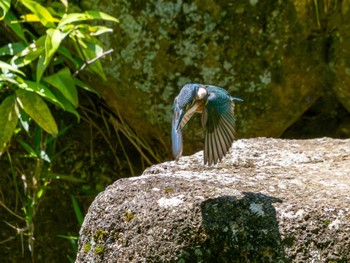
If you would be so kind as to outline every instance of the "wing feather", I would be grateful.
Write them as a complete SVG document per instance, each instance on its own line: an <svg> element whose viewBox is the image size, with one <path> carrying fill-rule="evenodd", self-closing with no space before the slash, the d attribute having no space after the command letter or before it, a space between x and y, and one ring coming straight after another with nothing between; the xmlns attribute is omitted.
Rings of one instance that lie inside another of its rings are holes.
<svg viewBox="0 0 350 263"><path fill-rule="evenodd" d="M205 129L204 163L208 163L210 165L215 164L224 157L229 150L235 138L235 131L234 127L235 123L234 112L234 105L229 94L221 88L210 86L208 89L208 96L207 103L205 106L205 111L203 115L202 122Z"/></svg>

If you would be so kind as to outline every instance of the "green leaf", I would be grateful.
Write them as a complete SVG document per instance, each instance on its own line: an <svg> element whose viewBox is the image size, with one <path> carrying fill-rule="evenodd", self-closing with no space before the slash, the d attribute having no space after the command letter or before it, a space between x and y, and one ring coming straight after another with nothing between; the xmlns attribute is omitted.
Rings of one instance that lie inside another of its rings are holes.
<svg viewBox="0 0 350 263"><path fill-rule="evenodd" d="M76 22L80 21L93 20L103 20L112 21L117 23L120 21L119 20L105 13L98 11L87 11L83 13L74 13L68 14L62 18L58 25L59 28L67 24Z"/></svg>
<svg viewBox="0 0 350 263"><path fill-rule="evenodd" d="M33 92L25 91L27 90L18 89L16 92L18 102L23 110L44 130L50 134L56 136L58 132L57 126L55 121L46 103L42 100L40 96L39 96Z"/></svg>
<svg viewBox="0 0 350 263"><path fill-rule="evenodd" d="M65 7L65 11L67 14L69 5L68 3L68 0L60 0Z"/></svg>
<svg viewBox="0 0 350 263"><path fill-rule="evenodd" d="M12 56L19 53L25 49L26 47L25 43L23 42L15 42L13 43L9 43L0 48L0 56Z"/></svg>
<svg viewBox="0 0 350 263"><path fill-rule="evenodd" d="M89 60L93 59L99 56L103 53L103 48L100 46L95 44L87 43L86 44L87 48L85 48L81 51L83 52L85 57ZM86 68L89 70L90 70L100 76L103 80L107 80L106 76L105 76L101 61L99 60L97 60L95 61Z"/></svg>
<svg viewBox="0 0 350 263"><path fill-rule="evenodd" d="M40 54L44 52L44 45L46 37L46 35L45 35L41 37L36 41L36 42L29 45L18 54L14 56L11 60L11 64L13 64L17 66L18 67L22 67L32 62L37 59Z"/></svg>
<svg viewBox="0 0 350 263"><path fill-rule="evenodd" d="M19 111L18 118L24 130L29 134L30 124L30 120L31 120L29 115L24 111L21 109L19 109Z"/></svg>
<svg viewBox="0 0 350 263"><path fill-rule="evenodd" d="M49 171L48 176L50 179L63 180L74 183L85 183L86 181L86 180L79 178L75 177L71 175L59 174L50 172Z"/></svg>
<svg viewBox="0 0 350 263"><path fill-rule="evenodd" d="M87 91L94 93L100 98L100 95L98 91L97 91L88 84L84 82L77 78L74 78L74 81L76 85L77 86Z"/></svg>
<svg viewBox="0 0 350 263"><path fill-rule="evenodd" d="M68 68L66 67L54 74L46 77L43 80L47 83L58 89L65 97L70 103L74 105L74 107L77 107L79 103L78 100L78 96L77 89L76 89L74 81Z"/></svg>
<svg viewBox="0 0 350 263"><path fill-rule="evenodd" d="M31 23L36 22L40 22L40 20L38 16L34 14L24 14L26 15L21 15L20 18L21 18L21 22L27 22Z"/></svg>
<svg viewBox="0 0 350 263"><path fill-rule="evenodd" d="M50 60L57 50L59 48L62 38L60 30L51 28L46 31L47 35L45 43L45 53L46 57L44 63L47 64L48 64Z"/></svg>
<svg viewBox="0 0 350 263"><path fill-rule="evenodd" d="M77 220L80 226L81 225L83 224L84 217L82 212L77 201L73 195L71 195L71 198L73 206Z"/></svg>
<svg viewBox="0 0 350 263"><path fill-rule="evenodd" d="M45 53L40 54L39 60L37 64L36 79L37 82L41 82L40 81L44 72L49 64L50 61L59 47L62 39L61 33L58 29L54 29L50 28L45 32L47 33L45 41Z"/></svg>
<svg viewBox="0 0 350 263"><path fill-rule="evenodd" d="M18 80L17 82L17 77L16 79L14 78L15 76L6 77L0 74L0 89L1 89L4 83L7 82L11 83L17 86L19 85Z"/></svg>
<svg viewBox="0 0 350 263"><path fill-rule="evenodd" d="M63 104L65 111L69 112L75 115L79 123L80 121L80 115L75 109L72 105L62 94L59 90L53 89L52 90L53 93L60 102L61 103Z"/></svg>
<svg viewBox="0 0 350 263"><path fill-rule="evenodd" d="M71 53L66 47L62 46L60 46L58 50L59 54L63 55L65 57L69 60L74 64L75 68L76 69L80 68L83 63L78 57L73 57Z"/></svg>
<svg viewBox="0 0 350 263"><path fill-rule="evenodd" d="M26 43L27 43L27 40L24 34L24 32L21 24L16 23L16 22L18 19L16 15L10 10L9 9L6 15L4 20L9 28L11 28L14 33L22 40Z"/></svg>
<svg viewBox="0 0 350 263"><path fill-rule="evenodd" d="M54 18L46 8L41 5L36 1L28 0L20 0L21 3L25 6L33 13L38 17L40 21L44 26L48 28L52 28L55 27L55 22L58 22L58 19Z"/></svg>
<svg viewBox="0 0 350 263"><path fill-rule="evenodd" d="M22 75L25 76L25 74L21 71L9 64L5 62L1 61L0 62L0 68L2 69L6 69L8 70Z"/></svg>
<svg viewBox="0 0 350 263"><path fill-rule="evenodd" d="M38 156L36 152L29 144L22 140L18 138L16 138L17 140L22 146L29 154L30 157L35 157L37 158Z"/></svg>
<svg viewBox="0 0 350 263"><path fill-rule="evenodd" d="M0 17L0 21L3 20L7 13L11 5L11 0L0 0L0 8L2 11L2 16Z"/></svg>
<svg viewBox="0 0 350 263"><path fill-rule="evenodd" d="M44 49L43 46L42 48L34 49L31 51L26 55L22 57L20 57L14 56L11 61L11 64L13 64L17 66L18 67L23 67L31 63L37 59L42 52L43 54Z"/></svg>
<svg viewBox="0 0 350 263"><path fill-rule="evenodd" d="M92 26L85 24L79 24L81 25L77 25L77 29L78 28L85 31L85 32L91 36L95 36L103 34L109 32L113 32L113 30L114 29L103 26Z"/></svg>
<svg viewBox="0 0 350 263"><path fill-rule="evenodd" d="M39 83L27 80L22 80L24 81L17 86L20 87L20 88L28 91L34 92L41 96L63 109L65 109L61 102L59 101L47 86L41 83Z"/></svg>
<svg viewBox="0 0 350 263"><path fill-rule="evenodd" d="M45 53L41 53L38 60L37 64L36 77L37 82L40 82L42 76L48 65L49 64L45 64L44 61L46 60L46 56Z"/></svg>
<svg viewBox="0 0 350 263"><path fill-rule="evenodd" d="M15 97L16 96L13 95L6 97L3 101L0 106L0 153L4 150L5 144L11 139L12 135L14 132L17 125L18 119L18 118L15 106Z"/></svg>

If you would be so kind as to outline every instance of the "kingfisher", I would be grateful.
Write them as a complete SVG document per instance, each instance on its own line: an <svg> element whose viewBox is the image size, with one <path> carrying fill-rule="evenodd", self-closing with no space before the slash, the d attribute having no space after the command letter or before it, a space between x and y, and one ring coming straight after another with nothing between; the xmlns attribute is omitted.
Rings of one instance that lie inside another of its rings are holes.
<svg viewBox="0 0 350 263"><path fill-rule="evenodd" d="M223 88L211 85L198 84L187 84L183 86L179 94L174 100L173 106L172 127L172 153L175 160L178 160L182 155L183 148L182 135L182 129L195 113L202 113L201 122L205 132L204 163L210 165L219 163L229 150L235 138L234 100L239 101L243 101L242 99L233 97Z"/></svg>

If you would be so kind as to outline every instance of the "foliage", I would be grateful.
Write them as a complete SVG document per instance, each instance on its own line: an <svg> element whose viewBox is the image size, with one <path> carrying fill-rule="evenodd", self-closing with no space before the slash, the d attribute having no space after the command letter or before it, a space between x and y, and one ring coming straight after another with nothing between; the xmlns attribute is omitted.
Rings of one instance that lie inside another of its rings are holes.
<svg viewBox="0 0 350 263"><path fill-rule="evenodd" d="M24 216L19 215L9 209L4 202L0 200L0 205L8 211L25 222L26 226L20 229L13 226L21 236L26 235L28 239L29 248L33 258L34 250L34 221L40 201L44 195L50 182L54 175L51 171L52 162L61 153L57 153L55 149L56 139L70 128L61 121L57 123L51 109L61 109L74 115L79 122L80 116L77 110L79 103L77 87L97 94L95 90L76 76L84 69L106 81L100 59L114 50L105 50L97 37L108 32L112 32L112 28L89 23L99 20L118 22L116 18L100 11L87 11L80 13L68 13L69 7L67 0L61 0L61 6L44 7L38 1L26 0L19 0L15 6L11 5L11 0L0 0L0 20L5 23L9 32L15 36L16 41L8 43L0 48L0 156L7 153L14 179L19 172L26 177L24 185L25 199L21 200ZM27 153L24 157L33 161L34 169L30 172L15 166L12 160L9 150L9 143L14 134L17 141ZM79 223L82 223L82 215L75 197L71 196L72 203ZM23 14L18 20L17 13ZM32 27L26 27L27 23L31 23ZM23 10L30 10L26 15ZM27 139L22 138L27 134ZM75 237L69 237L71 241Z"/></svg>
<svg viewBox="0 0 350 263"><path fill-rule="evenodd" d="M56 123L47 105L45 100L75 115L79 120L79 115L75 109L79 105L76 86L93 91L87 84L80 81L71 73L71 68L80 69L93 58L95 63L89 67L90 71L97 74L105 80L105 76L100 61L94 59L106 55L95 36L111 31L112 29L102 26L92 26L81 22L85 21L102 19L117 22L116 19L104 13L96 11L87 11L83 13L74 13L68 14L68 2L62 1L65 6L65 13L46 8L34 1L28 0L19 1L33 13L20 16L22 21L13 21L14 13L9 9L11 4L7 1L2 1L1 8L6 15L2 18L13 30L21 41L6 45L0 49L0 55L9 57L8 62L0 61L1 72L0 76L2 93L7 92L16 99L6 99L6 104L1 109L0 113L3 117L0 127L4 127L4 122L7 118L10 122L6 127L6 135L0 136L0 152L4 151L4 144L10 140L8 135L13 133L17 123L17 119L11 116L15 113L21 118L21 110L25 111L37 124L47 132L55 136L58 132ZM21 25L15 22L39 22L45 27L46 33L37 38L31 34L32 41L28 41ZM70 44L74 47L76 52L75 56L68 51ZM60 67L59 71L55 72L54 68Z"/></svg>

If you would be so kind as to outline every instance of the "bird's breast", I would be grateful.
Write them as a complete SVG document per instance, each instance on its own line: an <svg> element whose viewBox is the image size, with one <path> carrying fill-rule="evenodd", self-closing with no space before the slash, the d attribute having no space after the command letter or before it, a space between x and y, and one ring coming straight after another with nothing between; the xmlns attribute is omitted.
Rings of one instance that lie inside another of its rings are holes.
<svg viewBox="0 0 350 263"><path fill-rule="evenodd" d="M201 113L204 111L204 108L206 104L206 101L202 100L200 102L199 100L196 104L196 112Z"/></svg>

